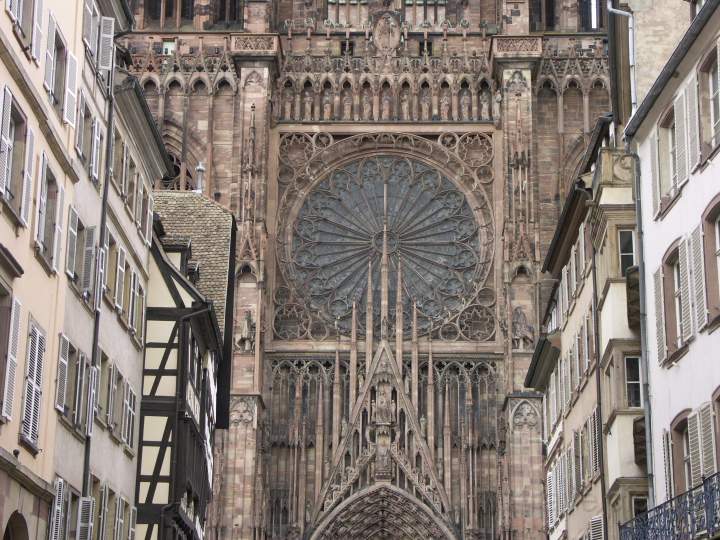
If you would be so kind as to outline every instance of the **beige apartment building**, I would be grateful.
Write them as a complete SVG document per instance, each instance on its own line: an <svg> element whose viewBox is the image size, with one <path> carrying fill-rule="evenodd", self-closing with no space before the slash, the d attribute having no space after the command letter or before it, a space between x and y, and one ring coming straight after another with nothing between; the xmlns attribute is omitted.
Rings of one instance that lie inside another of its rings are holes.
<svg viewBox="0 0 720 540"><path fill-rule="evenodd" d="M3 93L0 183L2 226L0 233L0 290L2 294L2 423L0 430L3 474L8 476L0 506L0 525L7 534L37 537L67 538L96 532L97 538L129 536L133 532L139 395L141 384L145 296L152 229L152 185L172 172L171 165L137 82L124 71L125 55L114 46L115 34L131 29L132 15L126 2L9 0L0 18ZM94 354L94 324L99 316L99 346ZM82 457L90 444L89 474ZM103 195L107 181L107 214L103 217ZM114 88L115 106L111 116L111 84Z"/></svg>

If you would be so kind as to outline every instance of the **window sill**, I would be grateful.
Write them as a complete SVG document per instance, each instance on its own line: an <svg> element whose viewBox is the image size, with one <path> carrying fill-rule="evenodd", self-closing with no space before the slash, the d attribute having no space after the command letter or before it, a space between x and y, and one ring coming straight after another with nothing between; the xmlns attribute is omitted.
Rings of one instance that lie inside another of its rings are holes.
<svg viewBox="0 0 720 540"><path fill-rule="evenodd" d="M52 268L52 264L41 252L41 246L35 242L35 248L34 250L36 259L40 262L41 265L48 275L52 277L58 273Z"/></svg>
<svg viewBox="0 0 720 540"><path fill-rule="evenodd" d="M16 228L16 230L21 227L24 228L26 227L22 222L20 218L20 213L7 201L5 197L0 197L0 200L2 200L3 207L7 210L6 214L10 220Z"/></svg>
<svg viewBox="0 0 720 540"><path fill-rule="evenodd" d="M76 281L78 276L75 276L69 283L71 289L87 310L91 316L94 316L94 311L90 303L93 296L92 292L88 293L86 299L86 295L78 288Z"/></svg>
<svg viewBox="0 0 720 540"><path fill-rule="evenodd" d="M31 51L31 46L30 41L23 31L21 27L16 23L18 22L13 22L13 33L19 44L23 53L28 60L32 60Z"/></svg>
<svg viewBox="0 0 720 540"><path fill-rule="evenodd" d="M667 193L661 197L660 208L658 212L655 217L656 220L662 220L673 207L680 198L685 185L687 184L687 181L678 186L673 190L669 193Z"/></svg>
<svg viewBox="0 0 720 540"><path fill-rule="evenodd" d="M708 334L713 333L716 329L720 327L720 307L714 306L709 308L708 321L704 328L699 331L706 330Z"/></svg>
<svg viewBox="0 0 720 540"><path fill-rule="evenodd" d="M684 356L688 353L689 349L689 342L687 341L681 346L668 351L668 355L664 363L663 362L663 367L671 368L674 365Z"/></svg>
<svg viewBox="0 0 720 540"><path fill-rule="evenodd" d="M86 440L84 432L62 412L56 411L60 418L60 423L80 442L84 444Z"/></svg>
<svg viewBox="0 0 720 540"><path fill-rule="evenodd" d="M34 457L39 453L41 449L37 446L36 442L31 440L21 433L20 432L18 439L19 444L29 451Z"/></svg>
<svg viewBox="0 0 720 540"><path fill-rule="evenodd" d="M694 172L702 172L716 156L720 151L720 137L718 141L712 148L708 143L703 143L704 150L702 153L699 165L694 169Z"/></svg>

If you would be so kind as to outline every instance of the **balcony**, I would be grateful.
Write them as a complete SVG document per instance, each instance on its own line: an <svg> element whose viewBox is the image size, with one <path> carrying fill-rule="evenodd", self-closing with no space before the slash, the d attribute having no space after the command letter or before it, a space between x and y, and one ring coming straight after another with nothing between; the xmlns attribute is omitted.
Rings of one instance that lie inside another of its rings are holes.
<svg viewBox="0 0 720 540"><path fill-rule="evenodd" d="M620 540L645 540L666 539L681 540L699 538L714 538L720 534L720 472L706 479L698 486L638 516L620 527Z"/></svg>

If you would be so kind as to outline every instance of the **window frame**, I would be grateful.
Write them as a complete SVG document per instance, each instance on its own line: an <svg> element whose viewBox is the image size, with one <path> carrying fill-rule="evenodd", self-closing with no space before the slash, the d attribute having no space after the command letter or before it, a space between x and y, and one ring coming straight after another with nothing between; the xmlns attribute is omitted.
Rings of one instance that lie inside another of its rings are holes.
<svg viewBox="0 0 720 540"><path fill-rule="evenodd" d="M618 266L620 277L624 278L628 268L633 267L636 263L636 249L635 228L618 227L617 231L618 249ZM623 252L623 235L630 233L631 245L631 252ZM623 270L623 258L630 256L632 259L632 263Z"/></svg>
<svg viewBox="0 0 720 540"><path fill-rule="evenodd" d="M625 392L625 406L630 408L643 407L644 403L642 388L643 384L642 377L641 360L638 355L623 355L624 386ZM629 380L628 359L634 359L637 363L637 373L638 375L637 380ZM637 385L638 391L639 403L635 404L631 403L630 396L630 390L629 392L630 385Z"/></svg>

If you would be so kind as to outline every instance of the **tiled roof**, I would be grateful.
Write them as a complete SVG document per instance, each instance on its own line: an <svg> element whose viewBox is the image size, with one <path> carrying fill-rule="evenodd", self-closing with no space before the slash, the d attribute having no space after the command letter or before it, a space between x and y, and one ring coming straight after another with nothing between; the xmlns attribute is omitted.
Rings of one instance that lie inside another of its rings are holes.
<svg viewBox="0 0 720 540"><path fill-rule="evenodd" d="M199 278L195 285L200 292L213 302L221 335L224 330L229 266L233 221L232 214L221 206L198 193L187 191L154 191L154 210L161 218L166 234L162 243L177 244L189 240L191 244L192 259L199 263Z"/></svg>

